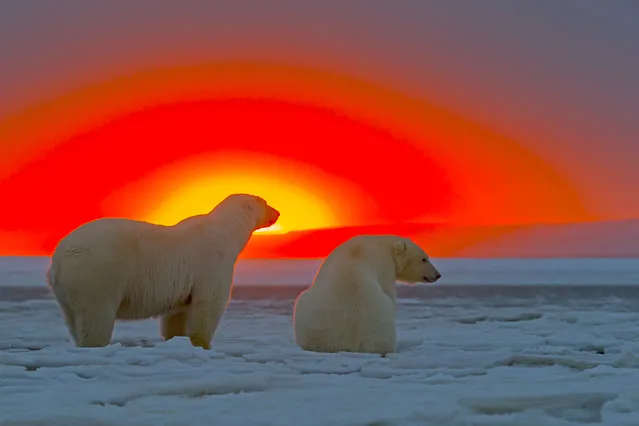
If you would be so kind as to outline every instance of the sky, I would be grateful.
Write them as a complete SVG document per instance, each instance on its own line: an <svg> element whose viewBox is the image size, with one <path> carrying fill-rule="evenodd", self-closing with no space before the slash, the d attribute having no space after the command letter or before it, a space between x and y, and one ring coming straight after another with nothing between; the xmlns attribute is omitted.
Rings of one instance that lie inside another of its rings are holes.
<svg viewBox="0 0 639 426"><path fill-rule="evenodd" d="M203 169L244 160L223 178L228 183L259 163L276 175L273 164L288 163L289 176L311 176L286 194L296 194L281 221L291 229L417 221L486 224L639 218L639 197L633 197L637 182L639 86L639 5L633 1L451 1L443 2L401 1L301 2L293 0L224 2L191 1L29 2L11 0L0 3L0 154L0 195L16 209L0 218L0 236L21 235L26 243L5 247L4 252L49 251L54 240L84 220L109 213L170 222L191 211L175 211L175 205L187 203L197 210L207 207L194 187L219 187L220 177ZM245 133L240 152L229 158L232 141L222 150L185 142L180 155L165 151L162 160L132 161L106 167L89 167L82 173L124 173L135 187L127 198L119 195L126 181L100 188L64 186L78 171L68 172L74 163L94 155L116 163L124 151L106 154L95 145L129 147L141 159L150 147L130 137L134 128L140 140L178 134L178 124L194 129L190 139L231 139L249 122L265 116L264 111L272 111L271 124L297 116L298 128L264 135L265 124ZM166 199L132 209L131 195L168 181L192 168L193 161L202 163L199 175L168 193L157 190ZM327 210L306 224L289 219L303 211L294 205L312 205L314 211ZM212 131L203 124L211 113L226 114L227 129ZM225 87L237 98L270 97L268 102L231 106ZM78 192L97 207L78 216ZM157 124L159 114L175 126L143 127L143 120ZM63 209L68 191L75 191L76 203ZM43 210L57 219L35 225ZM292 108L280 102L284 93L287 101L306 105ZM226 86L205 80L225 75ZM222 156L204 165L201 154ZM326 131L313 137L309 127L322 126ZM81 100L67 100L81 89L86 91ZM267 148L246 142L261 137ZM338 198L330 188L345 188ZM141 86L156 84L142 95ZM65 124L51 127L62 116ZM171 73L167 69L192 69Z"/></svg>

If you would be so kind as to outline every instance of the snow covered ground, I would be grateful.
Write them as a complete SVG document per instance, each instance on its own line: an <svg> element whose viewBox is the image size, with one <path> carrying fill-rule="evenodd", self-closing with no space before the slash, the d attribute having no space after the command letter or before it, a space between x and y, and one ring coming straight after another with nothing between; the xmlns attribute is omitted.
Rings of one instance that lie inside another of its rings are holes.
<svg viewBox="0 0 639 426"><path fill-rule="evenodd" d="M71 343L55 302L49 297L21 300L0 300L0 425L319 425L509 425L526 426L595 424L636 426L639 422L639 285L606 296L606 283L631 284L638 262L609 262L600 272L596 296L557 296L557 286L529 287L520 297L472 282L476 296L459 297L443 283L437 296L400 299L398 311L399 352L384 359L374 355L309 353L297 348L293 341L291 318L293 299L289 296L267 298L253 297L248 287L231 303L216 336L212 352L194 348L184 339L161 342L156 321L117 323L112 346L96 349L76 349ZM501 283L531 283L531 270L549 279L558 269L561 283L580 284L594 273L575 264L520 262L501 264ZM268 264L268 271L285 278L283 284L301 284L313 268L303 263ZM497 276L499 261L467 261L455 264L452 260L442 270L457 268L459 274L472 275L473 270ZM17 263L9 263L13 286L36 286L35 273L22 272ZM244 277L257 277L266 264L253 263L245 267ZM8 277L7 268L0 268L0 279Z"/></svg>

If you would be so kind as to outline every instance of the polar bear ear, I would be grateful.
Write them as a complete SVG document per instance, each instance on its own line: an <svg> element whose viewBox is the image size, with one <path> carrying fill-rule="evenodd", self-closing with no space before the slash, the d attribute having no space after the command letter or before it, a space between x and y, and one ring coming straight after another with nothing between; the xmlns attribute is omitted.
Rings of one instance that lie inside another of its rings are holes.
<svg viewBox="0 0 639 426"><path fill-rule="evenodd" d="M396 255L400 255L406 252L407 248L407 244L405 239L400 239L399 241L395 242L393 247L393 251Z"/></svg>

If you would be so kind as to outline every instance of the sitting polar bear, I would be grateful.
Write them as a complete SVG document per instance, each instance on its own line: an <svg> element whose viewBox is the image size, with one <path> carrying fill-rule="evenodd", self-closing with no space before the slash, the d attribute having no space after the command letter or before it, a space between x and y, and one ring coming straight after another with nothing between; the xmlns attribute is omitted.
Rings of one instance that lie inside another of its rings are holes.
<svg viewBox="0 0 639 426"><path fill-rule="evenodd" d="M140 221L117 218L104 218L89 222L77 228L59 242L54 252L47 276L47 280L63 312L66 324L76 345L80 347L96 347L109 345L116 319L135 320L161 316L161 334L166 340L176 336L188 336L193 346L210 349L213 336L230 297L235 263L255 230L275 224L280 213L261 198L246 194L235 194L226 198L208 214L190 217L172 226L163 226Z"/></svg>
<svg viewBox="0 0 639 426"><path fill-rule="evenodd" d="M418 282L436 282L441 275L421 248L409 239L391 235L361 235L350 239L333 250L321 265L312 285L300 294L295 302L293 318L296 343L303 349L318 352L356 352L386 354L396 351L396 338L395 317L396 295L395 284L397 280L412 284Z"/></svg>

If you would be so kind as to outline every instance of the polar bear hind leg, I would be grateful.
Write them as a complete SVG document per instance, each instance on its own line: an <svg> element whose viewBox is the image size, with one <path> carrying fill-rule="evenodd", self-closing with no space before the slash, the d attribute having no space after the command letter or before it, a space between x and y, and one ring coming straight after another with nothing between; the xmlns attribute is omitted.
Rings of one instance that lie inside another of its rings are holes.
<svg viewBox="0 0 639 426"><path fill-rule="evenodd" d="M57 300L60 306L64 317L65 323L68 329L74 343L77 344L77 340L75 326L76 328L75 318L74 314L70 308L64 300Z"/></svg>
<svg viewBox="0 0 639 426"><path fill-rule="evenodd" d="M99 347L106 346L110 343L116 319L117 311L117 303L113 303L107 299L102 299L98 305L90 306L80 306L73 310L72 315L74 323L74 332L71 334L75 336L76 346L81 347Z"/></svg>
<svg viewBox="0 0 639 426"><path fill-rule="evenodd" d="M79 347L101 347L109 345L115 324L115 315L110 315L106 312L101 313L93 313L89 314L85 313L76 316L75 323L76 345Z"/></svg>

